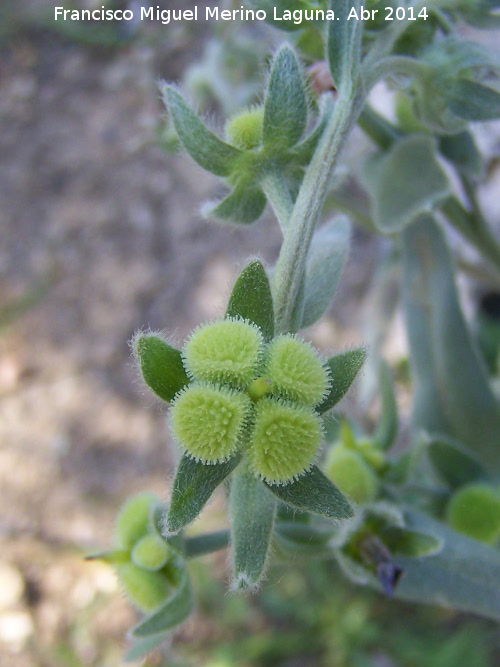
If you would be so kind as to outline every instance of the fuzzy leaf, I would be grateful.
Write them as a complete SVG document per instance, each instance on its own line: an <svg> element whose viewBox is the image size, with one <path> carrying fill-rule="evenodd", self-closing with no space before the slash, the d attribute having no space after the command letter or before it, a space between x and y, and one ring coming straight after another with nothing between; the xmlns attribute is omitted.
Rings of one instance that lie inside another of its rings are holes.
<svg viewBox="0 0 500 667"><path fill-rule="evenodd" d="M277 52L272 65L268 87L264 104L263 142L265 148L273 151L285 148L289 148L298 142L303 134L307 123L307 103L303 75L295 54L290 46L285 45Z"/></svg>
<svg viewBox="0 0 500 667"><path fill-rule="evenodd" d="M276 500L259 479L247 470L240 470L232 480L230 500L231 524L231 540L234 563L233 589L242 591L254 588L258 585L265 571L270 545L277 505Z"/></svg>
<svg viewBox="0 0 500 667"><path fill-rule="evenodd" d="M267 200L261 189L244 182L239 182L229 195L216 204L209 203L203 207L202 212L205 217L226 222L240 224L248 224L253 222L261 216L265 208Z"/></svg>
<svg viewBox="0 0 500 667"><path fill-rule="evenodd" d="M380 390L382 405L381 416L374 438L378 447L385 450L390 448L396 438L398 426L398 417L395 393L394 390L394 382L391 370L388 364L382 360L379 375Z"/></svg>
<svg viewBox="0 0 500 667"><path fill-rule="evenodd" d="M183 146L195 161L206 170L219 176L226 177L232 173L235 162L241 154L239 150L223 141L210 131L187 104L179 93L172 87L164 83L161 88L164 101L171 115L176 131Z"/></svg>
<svg viewBox="0 0 500 667"><path fill-rule="evenodd" d="M458 116L463 119L470 121L484 121L493 120L500 117L500 93L489 87L468 79L459 79L454 85L450 94L449 108Z"/></svg>
<svg viewBox="0 0 500 667"><path fill-rule="evenodd" d="M154 649L167 640L170 633L168 631L153 635L137 641L128 649L124 656L124 662L132 662L140 659L144 657Z"/></svg>
<svg viewBox="0 0 500 667"><path fill-rule="evenodd" d="M263 265L259 260L254 260L247 265L238 278L233 288L226 311L226 317L239 317L248 320L258 326L262 333L265 341L269 342L274 336L274 316L272 296L269 280Z"/></svg>
<svg viewBox="0 0 500 667"><path fill-rule="evenodd" d="M156 333L139 333L134 340L134 349L144 381L155 394L167 402L171 402L178 391L179 391L190 382L183 365L180 351L172 347Z"/></svg>
<svg viewBox="0 0 500 667"><path fill-rule="evenodd" d="M217 487L236 467L241 459L241 455L237 455L225 462L212 465L207 465L197 462L185 453L180 460L173 486L170 506L165 520L164 527L167 533L174 534L195 519L201 511Z"/></svg>
<svg viewBox="0 0 500 667"><path fill-rule="evenodd" d="M323 558L331 556L331 550L327 545L333 534L332 530L321 529L311 525L293 521L277 521L275 529L275 539L282 550L286 553L292 556L319 557Z"/></svg>
<svg viewBox="0 0 500 667"><path fill-rule="evenodd" d="M308 165L312 158L324 130L327 121L332 113L333 107L333 97L330 93L324 96L325 100L323 106L320 117L316 125L310 134L302 141L293 148L293 155L297 164L304 165Z"/></svg>
<svg viewBox="0 0 500 667"><path fill-rule="evenodd" d="M345 519L354 515L352 509L346 498L332 482L321 472L317 466L313 466L310 470L294 482L284 485L267 485L271 492L283 502L297 509L305 511L335 519Z"/></svg>
<svg viewBox="0 0 500 667"><path fill-rule="evenodd" d="M352 7L357 10L359 17L359 1L351 2L347 0L331 0L327 6L335 11L335 20L329 21L327 51L330 70L335 87L340 90L347 85L351 85L357 78L361 54L362 21L351 18L347 20Z"/></svg>
<svg viewBox="0 0 500 667"><path fill-rule="evenodd" d="M427 556L437 552L442 546L442 542L434 536L417 531L410 530L396 526L390 526L383 531L381 535L383 542L388 548L391 554L398 556L418 557Z"/></svg>
<svg viewBox="0 0 500 667"><path fill-rule="evenodd" d="M410 135L396 142L387 154L379 161L372 187L374 221L378 229L386 234L400 231L420 214L429 211L449 194L450 188L446 176L436 158L435 144L432 137L424 135Z"/></svg>
<svg viewBox="0 0 500 667"><path fill-rule="evenodd" d="M348 219L343 216L327 223L314 234L307 261L305 283L304 309L302 318L301 327L307 327L319 320L331 303L350 250L350 225Z"/></svg>
<svg viewBox="0 0 500 667"><path fill-rule="evenodd" d="M487 479L487 475L482 465L462 446L456 442L443 436L430 441L427 448L429 458L439 476L446 482L451 489L456 489L468 483Z"/></svg>
<svg viewBox="0 0 500 667"><path fill-rule="evenodd" d="M482 159L470 132L465 131L457 134L445 135L439 138L439 149L442 155L448 160L462 173L470 177L476 177L480 175L482 170Z"/></svg>
<svg viewBox="0 0 500 667"><path fill-rule="evenodd" d="M451 609L474 613L500 621L500 551L456 532L444 525L425 515L412 510L405 512L405 522L408 528L433 536L444 544L439 552L424 558L408 558L400 556L398 560L405 572L395 592L395 596L403 599L439 605Z"/></svg>
<svg viewBox="0 0 500 667"><path fill-rule="evenodd" d="M442 234L431 216L422 216L403 233L404 291L407 325L410 345L410 357L415 395L413 414L413 425L430 433L438 433L457 438L471 449L483 463L494 471L500 470L500 448L497 443L500 430L500 409L490 387L485 367L474 345L461 311L457 295L450 256Z"/></svg>
<svg viewBox="0 0 500 667"><path fill-rule="evenodd" d="M332 386L328 395L320 405L316 409L319 414L323 414L332 408L344 397L362 366L366 358L366 350L363 348L356 348L334 356L327 361L327 365L330 369L332 380Z"/></svg>

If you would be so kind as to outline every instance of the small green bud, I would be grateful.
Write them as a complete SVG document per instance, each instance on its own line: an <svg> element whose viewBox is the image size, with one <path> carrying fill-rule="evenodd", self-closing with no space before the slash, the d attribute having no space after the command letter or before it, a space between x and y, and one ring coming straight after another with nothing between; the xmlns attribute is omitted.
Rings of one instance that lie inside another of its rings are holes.
<svg viewBox="0 0 500 667"><path fill-rule="evenodd" d="M126 594L135 605L141 610L147 612L151 612L160 606L170 595L172 591L172 587L168 579L163 572L155 572L146 570L139 567L135 564L130 562L116 567L117 573Z"/></svg>
<svg viewBox="0 0 500 667"><path fill-rule="evenodd" d="M285 399L299 402L314 406L319 403L325 397L330 386L330 380L327 369L322 363L312 346L293 335L283 335L274 339L268 347L266 362L266 375L271 378L271 392Z"/></svg>
<svg viewBox="0 0 500 667"><path fill-rule="evenodd" d="M261 356L262 336L258 328L245 320L229 318L198 327L185 345L183 350L184 362L189 374L195 379L201 381L219 383L228 383L242 388L247 386L256 376Z"/></svg>
<svg viewBox="0 0 500 667"><path fill-rule="evenodd" d="M251 468L269 484L287 484L307 471L313 463L322 438L322 428L320 419L313 410L305 406L290 404L270 398L263 398L256 404L255 421L249 446L248 454Z"/></svg>
<svg viewBox="0 0 500 667"><path fill-rule="evenodd" d="M446 517L449 524L457 531L484 542L493 545L500 539L500 494L488 485L481 483L475 483L463 487L453 494L446 509Z"/></svg>
<svg viewBox="0 0 500 667"><path fill-rule="evenodd" d="M152 533L147 535L137 542L134 547L131 554L131 559L137 566L147 570L155 571L161 569L169 559L172 553L168 543L157 534Z"/></svg>
<svg viewBox="0 0 500 667"><path fill-rule="evenodd" d="M262 143L263 131L264 108L256 106L235 116L227 121L225 130L227 141L239 149L246 150L255 148Z"/></svg>
<svg viewBox="0 0 500 667"><path fill-rule="evenodd" d="M356 441L356 448L370 467L377 471L382 470L386 464L386 458L383 451L380 450L372 440L364 439Z"/></svg>
<svg viewBox="0 0 500 667"><path fill-rule="evenodd" d="M193 384L177 396L171 411L171 423L174 436L182 447L196 460L206 464L213 464L227 460L239 446L244 427L250 415L251 403L249 396L245 393L203 384Z"/></svg>
<svg viewBox="0 0 500 667"><path fill-rule="evenodd" d="M326 475L337 485L339 489L355 502L359 504L365 504L375 499L379 490L379 480L374 472L359 453L340 444L332 448L327 459L325 470Z"/></svg>
<svg viewBox="0 0 500 667"><path fill-rule="evenodd" d="M129 498L122 507L116 519L115 528L115 544L121 549L132 549L137 542L148 533L150 520L150 514L152 506L158 503L158 499L154 494L146 492L141 492Z"/></svg>

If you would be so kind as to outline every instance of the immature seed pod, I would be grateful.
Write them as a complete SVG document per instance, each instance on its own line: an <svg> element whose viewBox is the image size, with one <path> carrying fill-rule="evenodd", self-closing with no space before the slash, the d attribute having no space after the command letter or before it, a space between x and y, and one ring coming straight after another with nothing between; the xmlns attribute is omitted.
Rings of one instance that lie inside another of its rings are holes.
<svg viewBox="0 0 500 667"><path fill-rule="evenodd" d="M238 148L245 150L249 150L257 147L262 143L263 131L264 108L257 106L241 113L228 120L226 124L225 132L228 142Z"/></svg>
<svg viewBox="0 0 500 667"><path fill-rule="evenodd" d="M129 498L122 507L117 516L115 524L115 542L117 547L125 550L132 549L137 542L149 532L150 514L152 507L160 501L153 493L141 492Z"/></svg>
<svg viewBox="0 0 500 667"><path fill-rule="evenodd" d="M150 612L156 609L168 598L172 591L172 587L164 572L160 571L155 572L146 570L141 568L132 562L128 562L118 566L116 570L125 592L132 602L141 610L146 612Z"/></svg>
<svg viewBox="0 0 500 667"><path fill-rule="evenodd" d="M205 384L193 384L178 395L171 410L171 421L173 434L180 445L195 459L203 463L212 464L227 460L237 450L245 425L250 417L251 401L247 394L226 388Z"/></svg>
<svg viewBox="0 0 500 667"><path fill-rule="evenodd" d="M294 480L309 469L314 460L322 438L322 425L318 416L310 407L286 403L277 399L263 398L256 404L254 424L248 450L249 461L253 470L269 484L285 484Z"/></svg>
<svg viewBox="0 0 500 667"><path fill-rule="evenodd" d="M476 483L462 487L451 497L446 510L446 518L451 527L458 531L476 539L492 545L496 544L500 538L500 494L488 485L480 483Z"/></svg>
<svg viewBox="0 0 500 667"><path fill-rule="evenodd" d="M330 380L328 372L312 346L293 335L283 335L274 339L267 349L266 358L265 373L271 380L271 392L283 398L314 406L324 398L330 386Z"/></svg>
<svg viewBox="0 0 500 667"><path fill-rule="evenodd" d="M378 494L379 488L379 481L375 473L360 454L354 450L347 448L343 445L339 444L332 448L327 459L325 469L325 473L338 487L338 488L357 504L364 504L374 500Z"/></svg>
<svg viewBox="0 0 500 667"><path fill-rule="evenodd" d="M167 562L172 555L172 551L167 542L157 534L151 533L138 541L132 550L131 555L132 562L143 569L154 571L161 569Z"/></svg>
<svg viewBox="0 0 500 667"><path fill-rule="evenodd" d="M256 376L261 358L262 336L259 329L254 325L244 320L233 318L229 318L201 326L195 331L185 345L183 351L184 363L188 373L195 380L215 383L230 384L236 387L245 388Z"/></svg>

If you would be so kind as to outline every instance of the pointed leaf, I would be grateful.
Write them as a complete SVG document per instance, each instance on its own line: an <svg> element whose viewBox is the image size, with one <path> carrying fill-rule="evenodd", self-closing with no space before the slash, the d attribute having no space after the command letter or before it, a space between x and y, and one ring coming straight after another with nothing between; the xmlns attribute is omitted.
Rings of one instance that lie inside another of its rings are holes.
<svg viewBox="0 0 500 667"><path fill-rule="evenodd" d="M157 610L140 623L134 627L131 633L132 637L147 637L150 635L157 635L173 628L183 622L191 613L193 609L193 599L191 587L187 573L180 585L170 598Z"/></svg>
<svg viewBox="0 0 500 667"><path fill-rule="evenodd" d="M307 103L303 75L295 53L290 46L285 45L277 53L273 61L268 88L264 105L263 144L266 149L277 150L290 147L297 143L303 134L307 123Z"/></svg>
<svg viewBox="0 0 500 667"><path fill-rule="evenodd" d="M388 364L382 360L380 367L379 379L382 407L380 419L374 437L377 446L385 450L391 447L396 437L398 428L398 419L396 399L394 389L394 382L391 370Z"/></svg>
<svg viewBox="0 0 500 667"><path fill-rule="evenodd" d="M232 588L236 590L249 590L256 587L265 573L276 511L277 501L259 479L247 470L241 470L234 476L231 487L230 503L231 521L231 540L234 563L234 574Z"/></svg>
<svg viewBox="0 0 500 667"><path fill-rule="evenodd" d="M327 51L331 75L336 88L340 91L346 86L350 87L357 79L361 53L362 21L353 18L348 19L351 9L355 9L359 13L359 1L353 2L346 0L331 0L327 6L335 11L335 20L328 21L328 38Z"/></svg>
<svg viewBox="0 0 500 667"><path fill-rule="evenodd" d="M127 651L124 656L124 662L132 662L140 659L144 657L154 649L166 641L169 637L169 631L149 636L134 643Z"/></svg>
<svg viewBox="0 0 500 667"><path fill-rule="evenodd" d="M328 395L320 405L316 409L319 414L323 414L332 408L344 397L362 366L366 358L366 350L363 348L356 348L334 356L327 361L327 365L330 369L332 380L332 386Z"/></svg>
<svg viewBox="0 0 500 667"><path fill-rule="evenodd" d="M482 465L467 450L467 449L451 439L443 437L433 439L428 445L428 455L436 471L451 489L456 489L468 483L487 479L487 475Z"/></svg>
<svg viewBox="0 0 500 667"><path fill-rule="evenodd" d="M202 212L205 217L225 222L240 224L248 224L253 222L261 216L265 208L267 202L266 198L261 189L253 186L245 182L239 182L231 193L222 200L214 205L213 203L209 203L203 206Z"/></svg>
<svg viewBox="0 0 500 667"><path fill-rule="evenodd" d="M458 116L463 119L470 121L484 121L493 120L500 117L500 93L493 89L471 80L463 79L458 79L449 95L451 99L449 103L449 108Z"/></svg>
<svg viewBox="0 0 500 667"><path fill-rule="evenodd" d="M169 534L175 534L197 517L219 484L234 470L241 460L241 455L237 455L225 462L212 465L206 465L196 461L184 453L180 461L173 486L171 502L164 524L165 531Z"/></svg>
<svg viewBox="0 0 500 667"><path fill-rule="evenodd" d="M422 213L430 211L451 192L447 177L436 159L436 152L433 138L425 135L410 135L396 142L387 154L383 156L378 165L372 188L374 221L378 229L385 233L393 233L399 231Z"/></svg>
<svg viewBox="0 0 500 667"><path fill-rule="evenodd" d="M312 132L302 141L293 148L293 154L297 163L304 166L308 165L312 158L324 130L327 121L332 113L333 107L333 97L330 93L323 97L326 98L321 112L321 116Z"/></svg>
<svg viewBox="0 0 500 667"><path fill-rule="evenodd" d="M164 83L161 88L164 101L171 115L177 134L185 149L198 164L206 170L219 176L227 177L232 173L235 162L241 154L239 150L221 140L207 128L189 106L185 102L180 94L172 87Z"/></svg>
<svg viewBox="0 0 500 667"><path fill-rule="evenodd" d="M309 471L300 477L297 481L284 485L266 485L272 493L285 503L300 510L310 512L335 519L345 519L353 516L353 510L345 497L333 483L321 472L317 466L313 466Z"/></svg>
<svg viewBox="0 0 500 667"><path fill-rule="evenodd" d="M350 250L350 225L348 219L343 216L327 223L314 234L309 252L306 269L304 308L301 327L307 327L319 320L331 303Z"/></svg>
<svg viewBox="0 0 500 667"><path fill-rule="evenodd" d="M269 280L263 265L259 260L254 260L247 265L238 278L233 288L226 311L226 317L240 317L253 323L259 327L267 343L274 337L274 316L272 296Z"/></svg>
<svg viewBox="0 0 500 667"><path fill-rule="evenodd" d="M156 395L167 402L171 402L177 393L190 382L183 365L180 351L172 347L157 333L145 333L139 332L133 340L134 351L139 364L142 376L145 382Z"/></svg>

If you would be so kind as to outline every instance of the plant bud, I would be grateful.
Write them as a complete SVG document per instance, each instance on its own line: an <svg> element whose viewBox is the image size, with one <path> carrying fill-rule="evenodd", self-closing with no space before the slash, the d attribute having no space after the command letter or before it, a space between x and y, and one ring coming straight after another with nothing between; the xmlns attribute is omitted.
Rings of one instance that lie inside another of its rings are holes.
<svg viewBox="0 0 500 667"><path fill-rule="evenodd" d="M322 438L322 428L320 419L313 410L305 406L294 405L268 398L263 398L256 404L255 420L248 452L250 464L253 470L269 484L285 484L295 479L308 470L313 462Z"/></svg>
<svg viewBox="0 0 500 667"><path fill-rule="evenodd" d="M126 550L132 549L137 542L148 533L149 526L151 507L159 502L158 498L152 493L143 492L135 495L129 498L122 507L116 519L115 528L115 542L118 548Z"/></svg>
<svg viewBox="0 0 500 667"><path fill-rule="evenodd" d="M447 506L446 515L447 520L451 527L458 531L476 539L493 545L500 539L500 494L488 485L481 483L475 483L463 487L453 494Z"/></svg>
<svg viewBox="0 0 500 667"><path fill-rule="evenodd" d="M377 496L379 489L379 480L374 472L359 453L342 445L336 445L330 452L326 463L325 472L328 477L337 485L339 489L355 502L359 504L364 504L373 501Z"/></svg>
<svg viewBox="0 0 500 667"><path fill-rule="evenodd" d="M262 336L258 328L254 325L243 320L229 318L199 327L185 345L183 350L184 362L189 374L195 379L201 381L219 383L228 383L241 388L245 387L256 377L261 356Z"/></svg>
<svg viewBox="0 0 500 667"><path fill-rule="evenodd" d="M229 143L242 150L249 150L257 147L262 143L263 131L263 123L264 111L263 107L254 107L235 116L227 121L225 130L227 139Z"/></svg>
<svg viewBox="0 0 500 667"><path fill-rule="evenodd" d="M307 343L292 335L284 335L276 338L271 342L267 351L265 375L271 378L271 392L283 398L313 406L319 403L325 397L330 385L330 379L327 370L319 358L315 350Z"/></svg>
<svg viewBox="0 0 500 667"><path fill-rule="evenodd" d="M141 610L145 612L150 612L156 609L168 598L172 591L172 587L164 572L154 572L143 569L131 562L116 567L118 576L123 586L125 593L136 606Z"/></svg>
<svg viewBox="0 0 500 667"><path fill-rule="evenodd" d="M152 533L147 535L137 542L134 547L131 554L131 559L137 566L147 570L155 571L161 569L168 561L172 553L168 543L157 534Z"/></svg>
<svg viewBox="0 0 500 667"><path fill-rule="evenodd" d="M245 393L203 384L193 384L177 396L171 411L171 423L174 436L178 442L194 459L206 464L213 464L227 460L239 446L244 427L250 415L251 403L249 396Z"/></svg>

